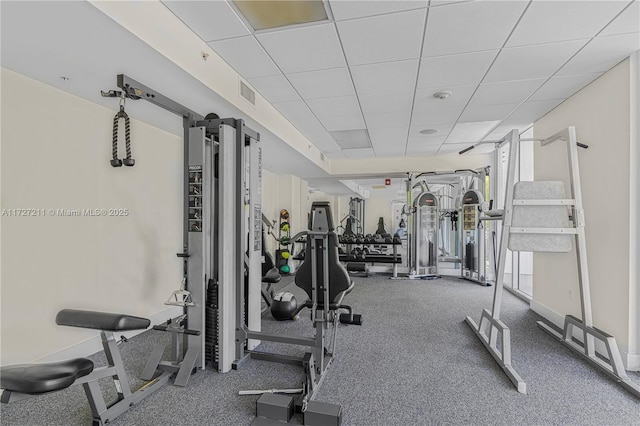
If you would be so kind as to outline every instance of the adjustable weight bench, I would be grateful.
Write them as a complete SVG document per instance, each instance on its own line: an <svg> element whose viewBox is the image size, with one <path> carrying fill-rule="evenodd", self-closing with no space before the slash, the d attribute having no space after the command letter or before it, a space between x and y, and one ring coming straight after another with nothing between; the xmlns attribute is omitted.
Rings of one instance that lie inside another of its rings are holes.
<svg viewBox="0 0 640 426"><path fill-rule="evenodd" d="M129 315L68 309L59 311L56 317L56 324L67 326L100 330L103 347L108 361L108 365L94 369L94 363L86 358L78 358L60 362L37 364L22 364L0 367L0 387L2 391L0 398L1 403L10 403L42 394L61 390L76 384L82 384L92 412L94 425L103 425L112 421L117 417L167 383L173 373L163 373L143 386L137 392L132 392L115 336L115 332L143 330L149 327L150 323L148 319ZM98 383L99 378L113 378L117 394L116 399L110 403L106 402Z"/></svg>

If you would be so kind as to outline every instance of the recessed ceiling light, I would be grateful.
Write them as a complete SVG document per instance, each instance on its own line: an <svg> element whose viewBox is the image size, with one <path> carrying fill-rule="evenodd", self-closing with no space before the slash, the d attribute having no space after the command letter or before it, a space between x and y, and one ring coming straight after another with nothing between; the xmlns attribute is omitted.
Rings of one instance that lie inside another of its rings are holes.
<svg viewBox="0 0 640 426"><path fill-rule="evenodd" d="M234 0L233 3L255 31L276 28L299 24L328 20L328 15L322 0Z"/></svg>
<svg viewBox="0 0 640 426"><path fill-rule="evenodd" d="M451 91L438 91L433 94L434 97L441 100L447 99L452 93Z"/></svg>
<svg viewBox="0 0 640 426"><path fill-rule="evenodd" d="M419 133L425 135L431 135L439 133L437 129L424 129L419 132Z"/></svg>

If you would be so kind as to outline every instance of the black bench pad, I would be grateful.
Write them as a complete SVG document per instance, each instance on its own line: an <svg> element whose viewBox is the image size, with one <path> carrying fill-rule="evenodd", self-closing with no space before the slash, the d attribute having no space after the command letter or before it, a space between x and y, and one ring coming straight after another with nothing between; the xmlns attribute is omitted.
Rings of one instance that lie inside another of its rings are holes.
<svg viewBox="0 0 640 426"><path fill-rule="evenodd" d="M36 394L54 391L66 388L73 384L76 379L87 375L93 371L94 366L93 362L85 358L78 358L61 362L41 364L22 364L6 366L0 369L0 387L9 391L28 394Z"/></svg>
<svg viewBox="0 0 640 426"><path fill-rule="evenodd" d="M56 324L60 325L109 331L121 331L145 329L149 327L150 323L149 319L127 315L119 314L90 311L67 309L60 310L56 317Z"/></svg>
<svg viewBox="0 0 640 426"><path fill-rule="evenodd" d="M262 282L269 283L276 283L280 281L281 277L281 276L278 271L278 269L274 267L274 268L270 269L262 278Z"/></svg>

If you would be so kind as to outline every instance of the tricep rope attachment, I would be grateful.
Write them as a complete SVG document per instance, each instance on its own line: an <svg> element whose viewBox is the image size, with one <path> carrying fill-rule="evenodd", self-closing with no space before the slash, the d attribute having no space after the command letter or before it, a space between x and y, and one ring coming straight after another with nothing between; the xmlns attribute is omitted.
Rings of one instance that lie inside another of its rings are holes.
<svg viewBox="0 0 640 426"><path fill-rule="evenodd" d="M125 103L126 93L114 91L113 90L108 92L101 92L102 97L120 97L120 107L113 120L112 149L112 158L110 162L112 167L120 167L124 164L126 166L135 166L135 160L131 156L130 125L130 121L129 117L125 111ZM125 134L126 156L122 160L118 158L118 142L119 120L124 118L125 126Z"/></svg>

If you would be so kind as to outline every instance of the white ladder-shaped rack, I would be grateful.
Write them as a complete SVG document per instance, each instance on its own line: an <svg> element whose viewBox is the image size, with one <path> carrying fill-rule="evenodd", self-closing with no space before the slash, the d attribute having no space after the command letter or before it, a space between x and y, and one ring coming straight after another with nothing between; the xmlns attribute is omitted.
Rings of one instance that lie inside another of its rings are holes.
<svg viewBox="0 0 640 426"><path fill-rule="evenodd" d="M604 373L634 395L640 398L640 386L631 380L626 373L615 338L593 326L585 233L585 221L582 199L575 127L569 127L539 142L544 146L561 140L567 143L570 184L570 198L564 197L564 184L560 182L540 181L514 183L520 140L518 130L513 130L498 142L498 147L509 142L510 151L507 175L507 184L499 250L498 268L492 310L484 309L477 325L471 317L465 317L467 322L496 361L521 393L526 393L526 384L512 366L510 330L500 319L507 250L541 252L570 252L572 247L571 236L575 238L582 320L570 315L566 316L562 334L542 321L537 322L539 327L557 339L574 352ZM596 340L600 340L606 349L606 354L596 355ZM582 342L574 338L574 329L579 329ZM501 344L498 348L498 337L501 337Z"/></svg>

